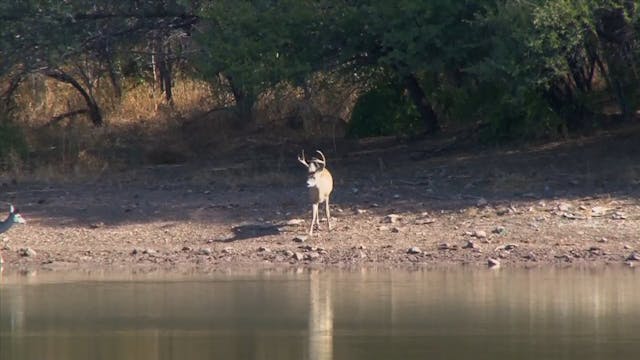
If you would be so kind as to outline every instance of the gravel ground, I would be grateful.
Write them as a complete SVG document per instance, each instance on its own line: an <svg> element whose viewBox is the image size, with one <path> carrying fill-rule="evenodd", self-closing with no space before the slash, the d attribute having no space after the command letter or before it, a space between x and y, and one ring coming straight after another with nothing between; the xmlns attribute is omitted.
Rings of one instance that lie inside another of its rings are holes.
<svg viewBox="0 0 640 360"><path fill-rule="evenodd" d="M5 270L92 268L174 269L266 266L270 267L429 266L467 264L485 266L492 260L503 266L597 265L618 264L632 267L640 257L640 190L640 148L636 144L637 135L625 133L521 149L450 150L431 153L420 143L351 153L347 156L329 156L329 168L334 174L335 188L331 203L333 230L328 232L324 218L315 236L307 236L311 213L306 194L304 170L295 162L295 152L290 153L291 163L277 170L251 165L239 172L218 162L149 167L106 175L89 181L57 183L35 181L3 184L5 201L15 203L28 223L15 226L0 236L0 246Z"/></svg>

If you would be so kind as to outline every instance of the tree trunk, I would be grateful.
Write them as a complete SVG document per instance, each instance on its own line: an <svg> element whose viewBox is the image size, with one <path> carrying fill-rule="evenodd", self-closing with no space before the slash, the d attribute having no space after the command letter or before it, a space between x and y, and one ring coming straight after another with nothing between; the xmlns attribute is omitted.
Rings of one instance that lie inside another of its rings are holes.
<svg viewBox="0 0 640 360"><path fill-rule="evenodd" d="M634 93L638 92L638 73L636 70L636 65L630 50L635 42L634 30L624 13L624 9L617 8L600 11L598 18L598 24L597 31L603 50L603 55L610 78L614 93L618 100L623 120L627 120L632 118L635 111L630 102ZM632 2L626 1L624 3L628 10L633 11L634 9Z"/></svg>
<svg viewBox="0 0 640 360"><path fill-rule="evenodd" d="M11 107L13 94L17 89L24 78L24 72L20 72L9 80L9 84L6 90L2 95L2 99L4 100L5 104L5 110L9 110Z"/></svg>
<svg viewBox="0 0 640 360"><path fill-rule="evenodd" d="M88 113L90 118L94 125L98 127L103 125L103 120L102 116L101 111L96 101L74 78L69 75L58 69L43 69L43 74L47 76L62 82L69 84L75 88L80 94L84 99L87 105L88 109Z"/></svg>
<svg viewBox="0 0 640 360"><path fill-rule="evenodd" d="M226 78L228 82L235 100L236 106L236 110L240 118L245 122L251 122L253 114L252 110L254 103L254 97L239 86L234 81L232 77L227 75Z"/></svg>
<svg viewBox="0 0 640 360"><path fill-rule="evenodd" d="M154 72L154 80L158 82L160 86L160 91L165 94L166 101L170 104L172 103L172 86L171 65L167 50L169 46L166 46L162 37L156 39L154 62L155 71Z"/></svg>
<svg viewBox="0 0 640 360"><path fill-rule="evenodd" d="M405 79L405 86L422 119L425 126L425 134L432 134L437 132L441 129L438 120L437 115L428 100L424 91L420 85L415 74L409 74Z"/></svg>
<svg viewBox="0 0 640 360"><path fill-rule="evenodd" d="M106 60L107 62L109 77L112 85L114 89L114 94L117 99L121 99L122 95L122 88L111 57L107 56Z"/></svg>
<svg viewBox="0 0 640 360"><path fill-rule="evenodd" d="M162 79L164 86L165 96L168 104L172 104L173 99L172 96L172 69L170 57L170 53L170 49L168 46L163 57L164 61L164 65L163 67L164 71ZM165 50L163 47L163 51Z"/></svg>

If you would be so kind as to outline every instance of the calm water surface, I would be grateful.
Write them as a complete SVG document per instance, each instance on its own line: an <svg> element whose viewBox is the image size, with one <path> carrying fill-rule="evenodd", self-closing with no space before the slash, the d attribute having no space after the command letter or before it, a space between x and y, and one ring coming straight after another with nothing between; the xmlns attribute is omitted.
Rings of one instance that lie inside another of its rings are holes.
<svg viewBox="0 0 640 360"><path fill-rule="evenodd" d="M640 272L628 269L570 270L467 270L426 270L414 271L388 270L225 273L189 275L39 274L27 276L6 274L0 278L0 359L137 359L471 359L632 359L640 356Z"/></svg>

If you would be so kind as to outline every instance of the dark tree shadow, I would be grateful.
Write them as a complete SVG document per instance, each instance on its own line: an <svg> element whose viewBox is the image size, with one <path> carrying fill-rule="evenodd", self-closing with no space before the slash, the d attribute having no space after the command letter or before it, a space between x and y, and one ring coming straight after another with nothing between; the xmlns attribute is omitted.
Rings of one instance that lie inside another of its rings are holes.
<svg viewBox="0 0 640 360"><path fill-rule="evenodd" d="M514 204L541 200L572 199L591 197L618 197L636 200L640 194L640 127L567 141L529 146L482 147L477 144L445 148L430 139L412 143L393 142L367 148L350 148L338 153L327 151L328 167L334 175L335 184L331 202L333 215L347 217L361 209L367 209L369 214L384 215L394 212L422 212L455 211L476 205L481 198L495 204ZM4 200L18 206L28 221L32 219L52 227L80 226L85 227L158 222L192 222L228 225L234 236L219 241L229 242L279 234L277 225L291 218L310 220L310 210L305 183L305 171L296 161L297 149L294 145L283 152L281 148L242 153L241 158L250 158L238 166L238 159L227 158L169 166L154 166L111 175L90 183L76 183L50 184L38 181L3 185ZM260 225L246 223L257 219Z"/></svg>

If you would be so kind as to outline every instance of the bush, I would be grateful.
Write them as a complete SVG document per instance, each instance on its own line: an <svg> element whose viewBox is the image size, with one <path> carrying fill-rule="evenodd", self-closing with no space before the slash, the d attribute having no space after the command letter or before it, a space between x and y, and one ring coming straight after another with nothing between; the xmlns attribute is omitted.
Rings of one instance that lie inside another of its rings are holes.
<svg viewBox="0 0 640 360"><path fill-rule="evenodd" d="M15 163L17 155L20 158L24 158L27 154L28 147L22 129L15 125L9 121L7 113L3 112L0 116L0 166L3 171L11 168Z"/></svg>
<svg viewBox="0 0 640 360"><path fill-rule="evenodd" d="M347 136L357 138L361 137L395 135L414 135L419 133L424 130L424 125L415 107L411 101L406 95L404 89L400 86L393 83L389 83L373 89L360 97L355 106L348 126Z"/></svg>

